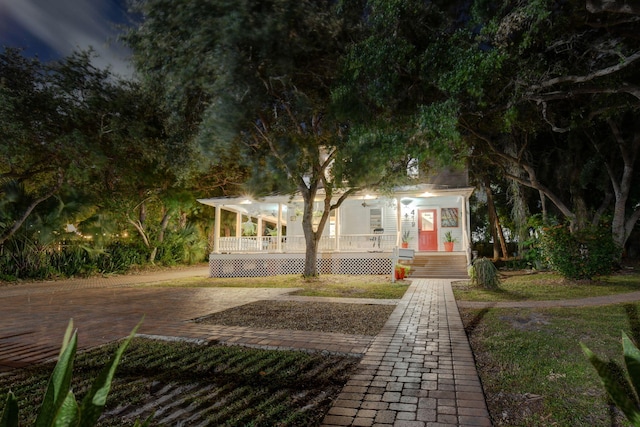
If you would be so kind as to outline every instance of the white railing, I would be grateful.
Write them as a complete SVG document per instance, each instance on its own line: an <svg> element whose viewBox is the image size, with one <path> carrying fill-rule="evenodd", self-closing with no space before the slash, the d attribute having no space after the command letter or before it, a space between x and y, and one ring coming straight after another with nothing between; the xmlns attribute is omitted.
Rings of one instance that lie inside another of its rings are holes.
<svg viewBox="0 0 640 427"><path fill-rule="evenodd" d="M233 237L221 237L219 243L220 252L252 252L275 251L277 250L277 238L272 236L264 236L260 237L254 236L244 236L239 238Z"/></svg>
<svg viewBox="0 0 640 427"><path fill-rule="evenodd" d="M360 252L365 251L369 252L388 251L392 251L396 244L396 234L354 234L340 236L338 245L335 237L323 237L319 243L319 252L341 251L339 252ZM278 238L274 236L244 236L242 237L221 237L219 243L220 252L225 253L278 252ZM304 236L281 236L280 251L290 253L300 253L305 252L306 246L306 242Z"/></svg>
<svg viewBox="0 0 640 427"><path fill-rule="evenodd" d="M396 234L353 234L351 235L342 235L340 239L340 251L391 251L396 245Z"/></svg>

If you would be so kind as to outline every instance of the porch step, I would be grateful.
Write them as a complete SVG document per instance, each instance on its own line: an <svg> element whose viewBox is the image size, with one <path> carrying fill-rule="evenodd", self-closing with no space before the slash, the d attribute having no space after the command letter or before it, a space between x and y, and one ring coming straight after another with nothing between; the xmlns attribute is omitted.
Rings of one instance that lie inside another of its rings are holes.
<svg viewBox="0 0 640 427"><path fill-rule="evenodd" d="M463 254L430 255L426 254L416 253L413 261L407 263L411 268L409 274L409 278L440 278L463 279L468 279L467 264L467 257Z"/></svg>

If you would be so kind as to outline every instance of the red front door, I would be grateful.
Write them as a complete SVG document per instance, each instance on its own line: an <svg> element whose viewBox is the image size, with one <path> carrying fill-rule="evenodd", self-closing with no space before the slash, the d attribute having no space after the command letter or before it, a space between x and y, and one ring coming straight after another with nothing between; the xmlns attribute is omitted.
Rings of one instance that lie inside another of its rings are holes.
<svg viewBox="0 0 640 427"><path fill-rule="evenodd" d="M438 242L437 238L438 234L437 223L437 210L433 209L427 209L423 210L419 210L418 220L419 234L418 251L438 251Z"/></svg>

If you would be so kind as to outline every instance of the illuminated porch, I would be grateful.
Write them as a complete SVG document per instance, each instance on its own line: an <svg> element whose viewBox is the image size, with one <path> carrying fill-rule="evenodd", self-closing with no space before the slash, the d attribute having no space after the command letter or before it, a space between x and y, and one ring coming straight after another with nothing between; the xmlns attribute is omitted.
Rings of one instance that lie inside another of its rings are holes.
<svg viewBox="0 0 640 427"><path fill-rule="evenodd" d="M408 248L418 252L445 253L444 238L448 233L455 241L452 253L466 256L470 262L470 244L468 200L473 188L436 188L430 184L399 188L390 195L362 192L354 194L339 207L331 212L318 246L318 269L321 274L391 274L393 267L393 253L406 239ZM302 198L294 196L284 195L255 199L251 197L204 199L198 201L215 208L214 239L210 262L212 277L226 277L261 276L281 274L302 274L306 247L302 227ZM314 218L319 218L323 195L319 195L314 207Z"/></svg>

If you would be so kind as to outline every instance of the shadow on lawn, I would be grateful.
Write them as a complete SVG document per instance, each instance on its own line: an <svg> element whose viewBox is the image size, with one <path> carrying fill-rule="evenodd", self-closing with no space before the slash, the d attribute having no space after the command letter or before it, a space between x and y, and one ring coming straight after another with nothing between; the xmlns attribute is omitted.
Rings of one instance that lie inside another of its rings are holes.
<svg viewBox="0 0 640 427"><path fill-rule="evenodd" d="M465 325L465 330L468 336L470 336L474 333L475 329L482 321L484 317L496 304L492 304L491 306L483 308L484 309L479 310L477 314Z"/></svg>
<svg viewBox="0 0 640 427"><path fill-rule="evenodd" d="M640 316L637 304L625 304L624 307L626 313L629 321L631 336L636 343L636 344L640 344Z"/></svg>

